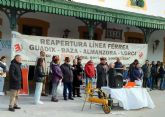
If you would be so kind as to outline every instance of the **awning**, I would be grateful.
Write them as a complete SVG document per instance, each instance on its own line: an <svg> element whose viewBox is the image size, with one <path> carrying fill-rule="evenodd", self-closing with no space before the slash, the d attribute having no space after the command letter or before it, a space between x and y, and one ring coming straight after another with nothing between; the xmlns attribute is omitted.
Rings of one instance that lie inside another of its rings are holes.
<svg viewBox="0 0 165 117"><path fill-rule="evenodd" d="M140 27L147 28L159 29L164 30L165 28L165 18L159 17L151 16L140 14L135 13L131 12L128 12L106 8L95 6L84 4L77 3L69 1L55 0L10 0L0 0L0 6L18 8L16 9L32 10L32 11L48 13L75 17L85 19L100 21L107 22L115 23L119 24L123 24Z"/></svg>

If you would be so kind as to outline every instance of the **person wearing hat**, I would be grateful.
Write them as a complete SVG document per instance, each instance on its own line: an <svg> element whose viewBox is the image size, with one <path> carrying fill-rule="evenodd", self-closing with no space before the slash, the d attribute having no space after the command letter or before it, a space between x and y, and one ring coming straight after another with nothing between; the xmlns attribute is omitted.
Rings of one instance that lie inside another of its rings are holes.
<svg viewBox="0 0 165 117"><path fill-rule="evenodd" d="M107 71L106 58L105 57L101 57L100 60L100 64L98 64L96 68L97 70L97 88L100 88L100 90L102 86L107 86L107 73L108 69Z"/></svg>
<svg viewBox="0 0 165 117"><path fill-rule="evenodd" d="M64 84L63 94L64 100L71 99L69 100L74 100L72 97L72 90L73 76L72 66L70 64L70 58L69 57L65 57L65 61L64 64L61 65L61 69L63 74L63 80L62 80ZM69 91L69 95L67 97L67 89Z"/></svg>
<svg viewBox="0 0 165 117"><path fill-rule="evenodd" d="M54 102L58 102L57 95L57 90L59 83L63 76L61 69L58 63L59 63L59 57L58 56L54 56L53 59L53 63L51 64L52 72L52 80L51 78L52 82L52 97L51 101Z"/></svg>

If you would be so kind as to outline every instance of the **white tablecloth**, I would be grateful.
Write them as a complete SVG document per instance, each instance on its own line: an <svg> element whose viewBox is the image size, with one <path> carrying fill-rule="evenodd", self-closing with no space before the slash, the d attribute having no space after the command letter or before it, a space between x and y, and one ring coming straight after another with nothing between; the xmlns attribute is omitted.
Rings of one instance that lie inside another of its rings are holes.
<svg viewBox="0 0 165 117"><path fill-rule="evenodd" d="M124 88L114 89L107 87L102 87L102 89L105 93L109 95L110 94L112 98L118 100L120 103L121 101L122 107L126 110L135 109L139 109L145 107L152 108L156 107L155 106L149 94L145 88Z"/></svg>

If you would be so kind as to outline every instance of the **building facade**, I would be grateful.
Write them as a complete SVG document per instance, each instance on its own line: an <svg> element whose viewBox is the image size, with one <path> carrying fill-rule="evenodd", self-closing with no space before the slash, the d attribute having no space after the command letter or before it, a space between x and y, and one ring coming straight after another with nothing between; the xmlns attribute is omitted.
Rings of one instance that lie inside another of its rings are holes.
<svg viewBox="0 0 165 117"><path fill-rule="evenodd" d="M11 39L11 31L14 30L19 32L23 34L43 36L58 37L70 38L77 39L91 39L103 41L111 41L127 43L147 43L149 48L148 51L148 59L151 61L161 61L165 62L165 14L158 13L154 11L157 7L152 5L161 5L161 1L155 3L154 0L145 0L141 2L136 2L133 0L123 0L122 2L118 0L112 0L110 4L108 0L92 0L89 3L84 0L71 0L73 1L65 0L0 0L0 39ZM121 7L125 5L131 8Z"/></svg>

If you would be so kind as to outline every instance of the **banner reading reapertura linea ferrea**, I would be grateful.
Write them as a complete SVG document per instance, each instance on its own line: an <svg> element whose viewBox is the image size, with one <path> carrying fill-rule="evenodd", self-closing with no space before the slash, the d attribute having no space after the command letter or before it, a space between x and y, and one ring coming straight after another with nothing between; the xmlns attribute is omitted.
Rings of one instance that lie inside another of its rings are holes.
<svg viewBox="0 0 165 117"><path fill-rule="evenodd" d="M36 58L40 56L39 55L40 51L45 51L46 53L46 58L48 62L50 62L53 55L59 55L60 57L61 63L63 63L65 57L70 57L71 59L72 60L78 57L78 56L82 56L83 60L82 63L84 64L91 59L93 60L95 64L98 64L100 60L99 58L102 57L106 57L109 64L110 63L115 62L117 57L119 57L120 58L122 63L127 65L133 62L135 58L136 59L137 59L141 62L139 63L144 63L147 57L148 45L144 44L137 44L119 43L103 41L86 40L74 39L68 39L52 37L45 37L37 36L23 35L16 32L13 32L12 45L12 56L13 58L16 54L20 54L23 58L23 63L30 65L34 65L36 61Z"/></svg>

